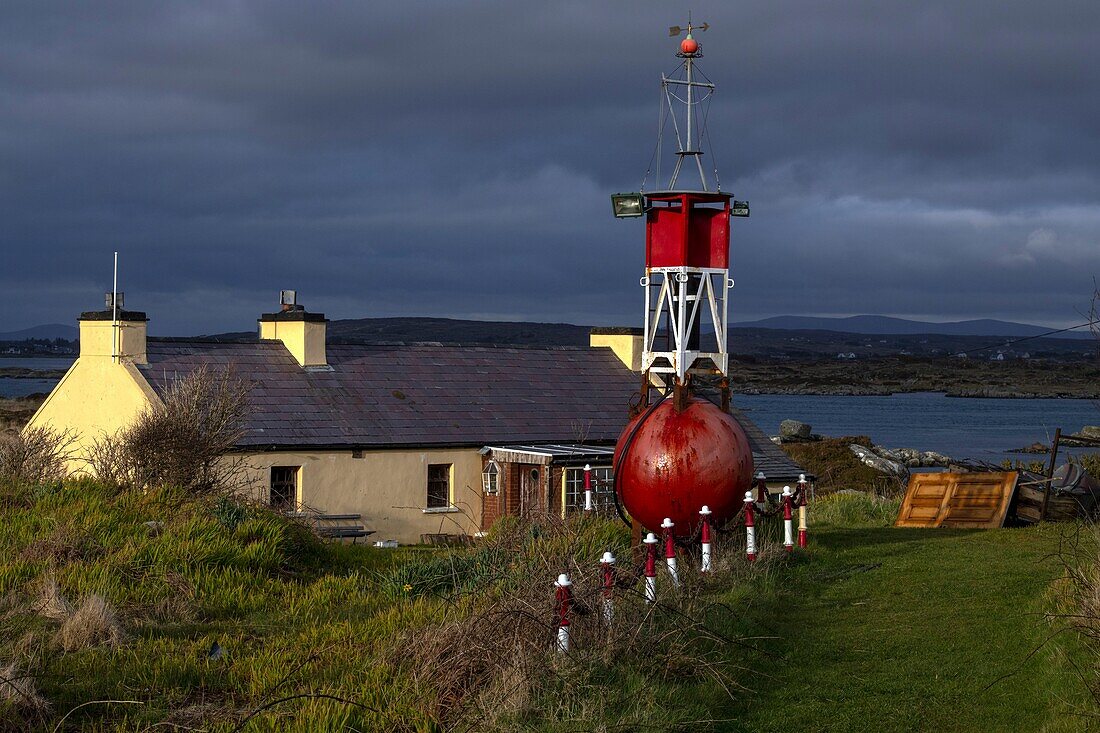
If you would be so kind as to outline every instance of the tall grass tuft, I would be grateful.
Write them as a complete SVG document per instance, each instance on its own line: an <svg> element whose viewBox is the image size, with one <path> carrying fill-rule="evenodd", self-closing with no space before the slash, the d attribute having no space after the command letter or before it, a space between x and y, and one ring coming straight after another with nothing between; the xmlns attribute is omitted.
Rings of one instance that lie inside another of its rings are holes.
<svg viewBox="0 0 1100 733"><path fill-rule="evenodd" d="M901 503L899 498L888 498L873 493L846 491L829 495L818 499L810 505L809 518L812 525L823 524L838 527L886 527L894 525Z"/></svg>
<svg viewBox="0 0 1100 733"><path fill-rule="evenodd" d="M66 652L72 652L100 645L117 646L123 642L125 635L114 608L102 596L93 593L87 596L78 608L65 619L59 630L57 638L59 646Z"/></svg>

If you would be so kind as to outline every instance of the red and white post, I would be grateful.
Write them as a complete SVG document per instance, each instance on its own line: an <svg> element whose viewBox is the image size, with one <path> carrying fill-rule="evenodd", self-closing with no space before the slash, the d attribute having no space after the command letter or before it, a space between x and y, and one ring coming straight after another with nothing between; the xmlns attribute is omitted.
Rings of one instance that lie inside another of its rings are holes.
<svg viewBox="0 0 1100 733"><path fill-rule="evenodd" d="M807 546L807 499L809 484L804 474L800 474L798 483L800 496L799 511L798 546L804 550Z"/></svg>
<svg viewBox="0 0 1100 733"><path fill-rule="evenodd" d="M555 583L555 594L557 609L557 620L558 626L556 651L560 653L567 653L570 649L570 623L569 618L572 601L572 586L568 574L562 572Z"/></svg>
<svg viewBox="0 0 1100 733"><path fill-rule="evenodd" d="M615 582L615 564L616 560L614 556L610 551L606 551L601 558L602 598L602 605L603 619L606 625L610 627L613 619L614 608L613 605L613 593Z"/></svg>
<svg viewBox="0 0 1100 733"><path fill-rule="evenodd" d="M745 521L746 533L746 556L748 561L752 562L756 560L756 539L754 521L754 507L753 492L749 491L745 493L744 506Z"/></svg>
<svg viewBox="0 0 1100 733"><path fill-rule="evenodd" d="M672 530L675 524L667 516L663 521L661 526L664 531L665 553L666 565L674 586L679 588L679 582L677 568L677 560L675 552L675 544Z"/></svg>
<svg viewBox="0 0 1100 733"><path fill-rule="evenodd" d="M643 542L647 545L645 567L644 573L645 577L645 592L646 602L651 604L656 602L656 557L657 553L656 546L658 541L654 534L649 532Z"/></svg>
<svg viewBox="0 0 1100 733"><path fill-rule="evenodd" d="M782 493L784 524L784 545L787 552L789 553L793 551L794 544L792 514L792 499L793 495L789 486L784 486Z"/></svg>
<svg viewBox="0 0 1100 733"><path fill-rule="evenodd" d="M703 505L699 513L702 517L701 536L702 553L701 558L701 572L710 572L712 568L711 547L711 530L709 522L709 517L712 513L707 505Z"/></svg>
<svg viewBox="0 0 1100 733"><path fill-rule="evenodd" d="M761 471L758 471L755 477L755 487L758 493L757 496L758 501L764 502L765 506L769 499L765 473Z"/></svg>
<svg viewBox="0 0 1100 733"><path fill-rule="evenodd" d="M584 513L591 513L593 510L593 498L591 480L591 466L587 463L584 467Z"/></svg>

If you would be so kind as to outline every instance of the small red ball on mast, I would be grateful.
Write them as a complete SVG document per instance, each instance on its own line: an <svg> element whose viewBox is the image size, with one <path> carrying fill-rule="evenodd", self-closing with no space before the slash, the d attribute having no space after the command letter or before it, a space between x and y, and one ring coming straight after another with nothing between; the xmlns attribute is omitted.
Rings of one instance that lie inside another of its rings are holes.
<svg viewBox="0 0 1100 733"><path fill-rule="evenodd" d="M693 55L697 53L699 49L699 43L695 40L689 34L680 44L681 53L688 55Z"/></svg>

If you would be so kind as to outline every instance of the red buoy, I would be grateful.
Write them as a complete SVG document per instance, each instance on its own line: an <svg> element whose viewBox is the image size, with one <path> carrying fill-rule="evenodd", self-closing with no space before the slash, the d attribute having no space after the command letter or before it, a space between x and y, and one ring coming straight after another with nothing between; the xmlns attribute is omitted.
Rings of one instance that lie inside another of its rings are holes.
<svg viewBox="0 0 1100 733"><path fill-rule="evenodd" d="M628 424L620 437L615 451L616 485L620 500L631 517L647 528L658 528L666 517L672 519L677 537L691 536L700 523L700 507L709 506L712 521L719 526L736 515L741 508L745 491L750 488L753 472L752 452L744 431L734 419L708 400L693 397L682 412L676 411L672 400L666 400L652 409L643 412Z"/></svg>
<svg viewBox="0 0 1100 733"><path fill-rule="evenodd" d="M693 55L697 53L699 49L699 43L689 35L681 43L681 52L686 55Z"/></svg>

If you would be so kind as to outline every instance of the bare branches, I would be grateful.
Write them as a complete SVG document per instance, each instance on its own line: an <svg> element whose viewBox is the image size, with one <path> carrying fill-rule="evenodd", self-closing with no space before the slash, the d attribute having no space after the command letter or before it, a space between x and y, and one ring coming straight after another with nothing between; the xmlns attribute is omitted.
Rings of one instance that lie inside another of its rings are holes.
<svg viewBox="0 0 1100 733"><path fill-rule="evenodd" d="M204 367L172 382L162 396L162 401L143 412L132 425L113 436L103 436L89 447L87 459L90 471L101 481L118 486L174 486L192 493L207 493L214 490L231 488L240 469L239 462L225 458L242 437L247 410L247 385L228 372L212 373Z"/></svg>
<svg viewBox="0 0 1100 733"><path fill-rule="evenodd" d="M66 476L66 464L73 456L74 433L68 430L56 431L47 427L32 427L17 433L0 437L0 476L22 484L44 484L59 481Z"/></svg>

